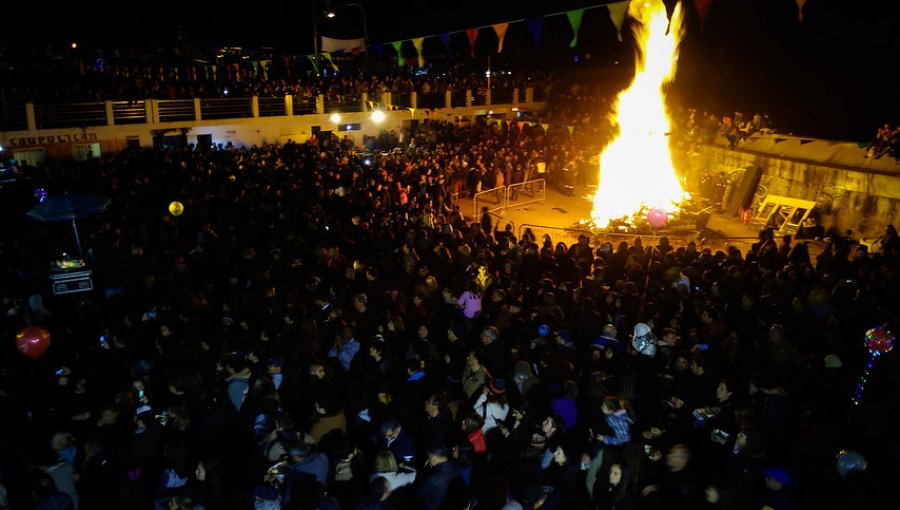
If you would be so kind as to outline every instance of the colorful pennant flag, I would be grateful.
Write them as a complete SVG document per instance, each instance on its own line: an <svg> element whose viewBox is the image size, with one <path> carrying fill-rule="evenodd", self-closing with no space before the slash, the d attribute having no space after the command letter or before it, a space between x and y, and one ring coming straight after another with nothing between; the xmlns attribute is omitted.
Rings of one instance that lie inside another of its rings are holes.
<svg viewBox="0 0 900 510"><path fill-rule="evenodd" d="M574 48L577 44L578 36L584 12L587 9L583 8L575 10L566 12L567 17L572 27L574 35L572 40L570 43L570 48Z"/></svg>
<svg viewBox="0 0 900 510"><path fill-rule="evenodd" d="M402 67L405 66L405 61L403 57L401 49L403 41L395 41L391 43L395 50L397 54L398 66Z"/></svg>
<svg viewBox="0 0 900 510"><path fill-rule="evenodd" d="M609 4L606 6L609 12L610 18L616 28L618 40L621 42L623 41L622 33L621 29L625 19L628 7L629 1L627 0L621 2Z"/></svg>
<svg viewBox="0 0 900 510"><path fill-rule="evenodd" d="M450 34L448 33L442 33L439 37L440 41L442 42L444 46L448 56L452 56L450 50Z"/></svg>
<svg viewBox="0 0 900 510"><path fill-rule="evenodd" d="M492 26L497 36L498 40L498 48L497 52L502 53L505 34L510 23L506 22L504 23L495 24Z"/></svg>
<svg viewBox="0 0 900 510"><path fill-rule="evenodd" d="M334 64L331 54L328 52L321 53L323 59L327 60L329 64L333 71L338 72L339 70L338 66Z"/></svg>
<svg viewBox="0 0 900 510"><path fill-rule="evenodd" d="M694 0L694 5L697 11L700 22L701 32L704 28L705 22L713 0Z"/></svg>
<svg viewBox="0 0 900 510"><path fill-rule="evenodd" d="M464 30L467 36L470 46L471 53L471 57L474 58L475 54L475 43L478 35L479 29L477 28L472 28Z"/></svg>
<svg viewBox="0 0 900 510"><path fill-rule="evenodd" d="M803 20L803 8L806 2L806 0L796 0L796 3L798 7L798 19L801 23Z"/></svg>
<svg viewBox="0 0 900 510"><path fill-rule="evenodd" d="M541 40L542 36L543 18L533 18L526 21L527 26L532 36L535 46L536 50L540 48Z"/></svg>
<svg viewBox="0 0 900 510"><path fill-rule="evenodd" d="M412 39L413 46L414 46L417 52L418 58L418 67L420 68L424 67L424 56L422 52L422 48L424 40L424 37L420 37Z"/></svg>

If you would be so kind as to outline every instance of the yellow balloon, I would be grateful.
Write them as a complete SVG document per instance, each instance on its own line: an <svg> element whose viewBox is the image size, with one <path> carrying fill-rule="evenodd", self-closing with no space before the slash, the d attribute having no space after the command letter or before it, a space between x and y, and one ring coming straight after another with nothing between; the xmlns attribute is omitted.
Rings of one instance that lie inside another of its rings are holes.
<svg viewBox="0 0 900 510"><path fill-rule="evenodd" d="M184 212L184 207L182 203L178 201L174 201L169 204L168 209L171 214L176 217L180 216Z"/></svg>

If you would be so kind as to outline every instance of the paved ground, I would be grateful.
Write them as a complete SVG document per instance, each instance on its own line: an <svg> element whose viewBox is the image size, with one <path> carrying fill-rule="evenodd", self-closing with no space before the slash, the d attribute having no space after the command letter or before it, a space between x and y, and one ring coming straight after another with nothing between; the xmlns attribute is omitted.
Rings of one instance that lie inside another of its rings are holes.
<svg viewBox="0 0 900 510"><path fill-rule="evenodd" d="M511 222L518 238L525 228L529 228L540 238L545 234L549 234L554 243L562 241L569 245L577 240L579 234L590 233L585 227L579 226L581 221L589 218L592 205L588 198L580 196L566 196L549 187L544 201L538 202L495 212L495 219L501 227ZM715 251L733 244L745 253L758 238L759 227L740 223L737 217L724 214L712 214L705 230L697 230L692 228L660 229L640 234L644 241L656 242L663 235L668 237L674 246L683 246L692 241L703 247L708 247ZM630 241L635 235L607 234L600 233L595 239L594 246L607 239L615 244L622 240ZM463 198L458 201L466 217L473 218L473 202L471 198ZM821 245L817 243L810 243L810 253L814 257L821 252Z"/></svg>

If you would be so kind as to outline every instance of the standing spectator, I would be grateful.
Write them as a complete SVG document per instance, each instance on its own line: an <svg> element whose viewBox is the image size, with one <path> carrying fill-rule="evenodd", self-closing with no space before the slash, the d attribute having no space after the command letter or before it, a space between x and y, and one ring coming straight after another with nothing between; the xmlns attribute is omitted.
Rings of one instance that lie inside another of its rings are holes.
<svg viewBox="0 0 900 510"><path fill-rule="evenodd" d="M501 377L506 373L508 352L505 346L499 336L499 332L495 326L486 326L481 334L481 339L485 354L485 359L484 364L489 374L493 377Z"/></svg>
<svg viewBox="0 0 900 510"><path fill-rule="evenodd" d="M466 284L466 289L460 296L457 301L457 306L461 309L465 327L465 335L468 336L475 328L475 321L481 316L482 310L482 299L480 286L477 281L471 280Z"/></svg>
<svg viewBox="0 0 900 510"><path fill-rule="evenodd" d="M473 406L476 413L483 418L484 422L482 428L482 432L486 434L498 426L499 423L505 421L509 411L509 406L506 397L506 384L504 379L500 378L494 378L491 382L489 386L485 388Z"/></svg>
<svg viewBox="0 0 900 510"><path fill-rule="evenodd" d="M237 356L232 356L227 360L225 368L228 375L226 379L228 396L231 403L237 411L240 411L246 396L249 390L249 381L252 374L247 362L243 357Z"/></svg>
<svg viewBox="0 0 900 510"><path fill-rule="evenodd" d="M461 377L463 391L468 399L473 400L477 397L483 389L490 378L490 375L484 365L485 359L485 351L479 347L470 351L466 361L466 367Z"/></svg>
<svg viewBox="0 0 900 510"><path fill-rule="evenodd" d="M594 491L594 495L599 495L599 504L598 508L601 510L633 510L635 505L629 482L629 475L627 469L620 463L612 463L609 467L607 479L608 483L602 492Z"/></svg>
<svg viewBox="0 0 900 510"><path fill-rule="evenodd" d="M360 348L360 343L354 338L354 328L348 324L343 324L335 338L334 343L328 352L328 357L334 359L338 360L345 373L349 373L351 369L351 365Z"/></svg>
<svg viewBox="0 0 900 510"><path fill-rule="evenodd" d="M381 438L379 441L380 446L392 452L395 456L399 465L403 466L410 465L414 465L416 450L414 439L411 436L404 428L398 419L393 417L387 417L382 422L380 426L380 434Z"/></svg>
<svg viewBox="0 0 900 510"><path fill-rule="evenodd" d="M414 499L418 504L418 508L425 510L437 510L444 505L448 490L455 479L459 478L459 468L450 460L446 445L434 445L427 452L426 470L414 488Z"/></svg>

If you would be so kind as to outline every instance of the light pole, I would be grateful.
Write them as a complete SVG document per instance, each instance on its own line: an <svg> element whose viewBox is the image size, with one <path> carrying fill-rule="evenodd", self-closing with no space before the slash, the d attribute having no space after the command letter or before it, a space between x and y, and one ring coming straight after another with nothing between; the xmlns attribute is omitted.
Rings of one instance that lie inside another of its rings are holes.
<svg viewBox="0 0 900 510"><path fill-rule="evenodd" d="M318 27L318 21L319 13L316 0L312 0L313 12L313 19L312 17L313 25L314 47L313 58L314 66L317 70L318 66L319 42Z"/></svg>

